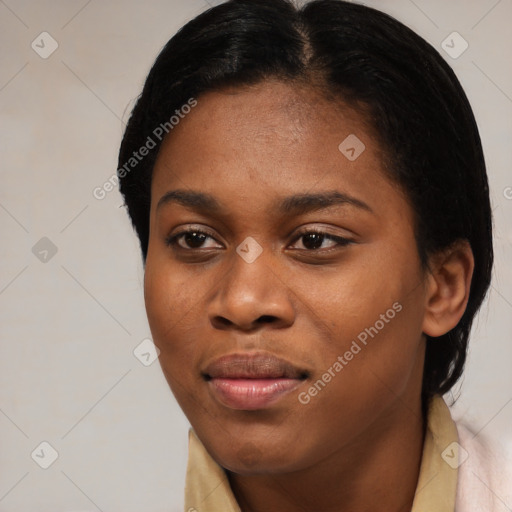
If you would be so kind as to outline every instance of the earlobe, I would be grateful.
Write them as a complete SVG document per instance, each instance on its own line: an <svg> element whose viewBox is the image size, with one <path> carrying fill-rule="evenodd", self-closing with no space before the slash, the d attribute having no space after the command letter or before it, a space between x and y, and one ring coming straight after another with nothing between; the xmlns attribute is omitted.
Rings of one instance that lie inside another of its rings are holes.
<svg viewBox="0 0 512 512"><path fill-rule="evenodd" d="M428 278L425 301L425 312L423 324L423 331L427 336L436 337L445 334L456 326L464 313L469 297L470 288L474 265L474 257L468 241L462 240L456 242L448 248L434 255L430 261L430 272Z"/></svg>

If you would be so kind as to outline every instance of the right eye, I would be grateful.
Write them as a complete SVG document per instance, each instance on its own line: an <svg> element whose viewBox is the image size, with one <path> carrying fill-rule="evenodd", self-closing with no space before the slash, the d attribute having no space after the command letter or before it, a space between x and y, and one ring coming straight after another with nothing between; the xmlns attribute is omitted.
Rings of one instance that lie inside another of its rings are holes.
<svg viewBox="0 0 512 512"><path fill-rule="evenodd" d="M215 240L211 235L198 229L187 229L172 235L166 238L166 244L171 247L191 251L201 249L208 249L215 248L218 247L214 245L206 246L203 245L207 239Z"/></svg>

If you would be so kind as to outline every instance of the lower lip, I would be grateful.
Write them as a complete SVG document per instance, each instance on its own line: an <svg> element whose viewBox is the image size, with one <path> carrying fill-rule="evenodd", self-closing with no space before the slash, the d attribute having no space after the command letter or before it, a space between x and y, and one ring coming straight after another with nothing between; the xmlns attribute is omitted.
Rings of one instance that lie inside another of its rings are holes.
<svg viewBox="0 0 512 512"><path fill-rule="evenodd" d="M245 410L255 410L265 408L276 402L285 395L299 386L304 381L297 379L282 378L272 379L240 379L212 378L209 382L210 388L218 400L224 405L232 409Z"/></svg>

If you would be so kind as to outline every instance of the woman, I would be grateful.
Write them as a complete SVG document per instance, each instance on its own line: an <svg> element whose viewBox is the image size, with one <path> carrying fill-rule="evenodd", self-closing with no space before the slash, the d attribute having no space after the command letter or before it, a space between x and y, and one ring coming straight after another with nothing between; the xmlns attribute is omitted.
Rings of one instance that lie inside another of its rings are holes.
<svg viewBox="0 0 512 512"><path fill-rule="evenodd" d="M119 185L140 242L145 266L145 300L148 319L166 379L191 424L185 511L369 511L434 511L499 510L506 480L486 473L487 454L469 432L455 424L442 397L462 375L471 323L488 289L493 259L491 217L486 171L478 131L469 103L452 70L429 44L390 16L360 5L334 0L311 1L299 9L287 0L233 0L209 10L185 25L165 46L151 70L127 126L119 154Z"/></svg>

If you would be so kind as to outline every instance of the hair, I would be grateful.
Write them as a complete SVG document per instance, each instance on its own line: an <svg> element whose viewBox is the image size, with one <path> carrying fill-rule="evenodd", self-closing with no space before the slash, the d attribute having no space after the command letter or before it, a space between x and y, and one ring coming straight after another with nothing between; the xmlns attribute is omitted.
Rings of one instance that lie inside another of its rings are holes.
<svg viewBox="0 0 512 512"><path fill-rule="evenodd" d="M386 171L391 179L404 190L414 211L416 244L422 265L427 269L430 256L460 240L469 241L475 263L467 307L457 326L444 335L434 339L427 337L422 393L423 405L434 395L448 392L462 375L472 322L489 288L493 260L491 211L485 163L478 129L466 94L451 68L434 48L421 37L391 16L369 7L340 0L315 0L298 7L289 0L232 0L205 11L182 27L165 45L151 69L129 119L120 148L118 166L120 189L139 240L145 265L149 238L150 193L152 172L163 137L152 141L156 146L129 171L126 165L137 150L145 145L158 126L169 126L169 118L191 99L210 91L256 84L268 79L320 87L329 99L354 106L371 126L384 153Z"/></svg>

